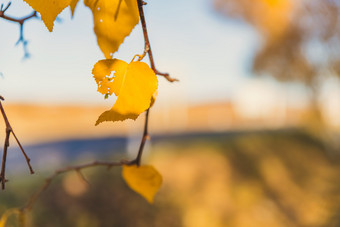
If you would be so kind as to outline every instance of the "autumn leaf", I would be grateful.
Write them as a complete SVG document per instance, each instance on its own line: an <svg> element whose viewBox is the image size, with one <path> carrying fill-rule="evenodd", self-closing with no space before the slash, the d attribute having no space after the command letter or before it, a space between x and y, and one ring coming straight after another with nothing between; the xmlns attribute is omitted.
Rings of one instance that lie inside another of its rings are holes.
<svg viewBox="0 0 340 227"><path fill-rule="evenodd" d="M98 86L98 87L97 91L105 95L105 94L112 95L113 91L116 90L115 95L118 96L122 82L123 75L125 74L128 65L129 64L124 61L116 59L112 59L114 60L101 60L96 63L92 71L92 73L96 82ZM115 70L115 81L113 82L114 77L111 72Z"/></svg>
<svg viewBox="0 0 340 227"><path fill-rule="evenodd" d="M90 8L93 14L94 26L94 31L97 37L97 42L101 50L104 54L105 58L111 59L113 55L118 49L122 42L124 41L125 37L129 35L133 29L139 22L139 14L138 10L137 1L133 0L85 0L84 2L86 6Z"/></svg>
<svg viewBox="0 0 340 227"><path fill-rule="evenodd" d="M74 5L74 0L53 0L54 1L48 0L23 0L27 3L36 11L39 12L44 23L50 32L53 30L54 22L58 15L67 7L71 4L71 1L72 1Z"/></svg>
<svg viewBox="0 0 340 227"><path fill-rule="evenodd" d="M85 0L84 2L86 6L90 8L92 12L94 21L94 31L97 37L97 43L104 54L105 58L110 59L112 58L114 52L116 52L126 36L128 36L139 21L139 15L137 1L133 0ZM66 7L70 6L72 15L73 17L76 6L79 0L23 0L27 3L36 11L39 12L44 23L50 32L53 30L54 22L57 17Z"/></svg>
<svg viewBox="0 0 340 227"><path fill-rule="evenodd" d="M156 90L153 95L152 94L151 101L150 108L153 107L154 104L156 100L158 94L158 90Z"/></svg>
<svg viewBox="0 0 340 227"><path fill-rule="evenodd" d="M155 194L157 193L162 183L162 177L158 171L152 166L148 165L139 166L135 165L123 165L122 175L124 179L130 188L145 198L149 203L153 203Z"/></svg>
<svg viewBox="0 0 340 227"><path fill-rule="evenodd" d="M72 17L74 16L75 9L77 5L79 0L71 0L70 6Z"/></svg>
<svg viewBox="0 0 340 227"><path fill-rule="evenodd" d="M15 214L20 215L21 213L22 212L18 209L14 208L12 209L6 210L2 216L1 215L0 222L0 227L5 227L8 219L11 215Z"/></svg>
<svg viewBox="0 0 340 227"><path fill-rule="evenodd" d="M109 110L101 114L96 123L96 125L105 121L122 121L127 119L131 119L135 120L139 115L150 107L151 101L158 85L157 77L151 68L145 62L135 62L127 63L121 60L115 59L107 59L98 61L93 68L92 72L97 83L99 92L105 95L112 95L113 93L118 97L113 107ZM114 75L111 74L114 70Z"/></svg>

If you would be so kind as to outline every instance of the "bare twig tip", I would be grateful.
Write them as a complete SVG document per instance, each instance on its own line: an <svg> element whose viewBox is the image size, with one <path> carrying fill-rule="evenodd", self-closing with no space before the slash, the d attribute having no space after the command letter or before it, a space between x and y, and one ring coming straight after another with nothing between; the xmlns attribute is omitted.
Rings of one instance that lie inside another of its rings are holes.
<svg viewBox="0 0 340 227"><path fill-rule="evenodd" d="M7 12L7 9L10 7L11 3L10 1L4 10L2 10L3 14L6 10ZM1 9L3 6L2 4Z"/></svg>
<svg viewBox="0 0 340 227"><path fill-rule="evenodd" d="M170 82L174 82L179 81L178 79L170 77L169 73L164 73L160 72L157 70L155 70L155 73L158 75L162 76Z"/></svg>

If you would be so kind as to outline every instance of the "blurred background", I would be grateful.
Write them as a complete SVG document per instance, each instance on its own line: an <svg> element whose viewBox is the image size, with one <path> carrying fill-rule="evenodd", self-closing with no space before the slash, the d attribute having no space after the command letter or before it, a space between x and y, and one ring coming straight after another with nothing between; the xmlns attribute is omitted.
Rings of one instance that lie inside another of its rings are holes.
<svg viewBox="0 0 340 227"><path fill-rule="evenodd" d="M212 227L302 226L309 227L340 226L340 142L338 138L340 130L340 19L340 2L336 0L172 0L149 1L145 7L147 24L156 65L159 71L168 72L181 82L171 84L159 76L159 94L150 116L150 141L145 149L142 163L154 165L163 176L164 183L156 197L155 204L149 205L143 198L131 191L121 179L120 168L107 169L99 167L83 171L90 185L73 172L60 176L41 197L28 217L31 226L163 226ZM91 74L92 67L99 60L104 58L97 45L90 10L80 1L72 20L69 9L65 9L56 22L53 33L49 33L40 20L34 19L26 22L23 33L28 43L26 54L21 44L14 46L20 35L18 26L0 18L1 35L0 50L0 93L6 100L3 104L13 128L31 159L36 175L29 175L24 159L12 139L7 165L8 181L5 191L0 193L0 212L23 205L53 171L67 166L85 163L95 160L117 160L135 157L142 135L144 114L134 121L93 125L99 115L114 104L114 99L105 100L96 90L96 84ZM137 53L143 53L144 44L141 29L138 25L123 43L115 57L128 61ZM15 0L7 12L10 16L21 17L33 11L24 2ZM5 123L0 121L0 137L4 141ZM16 226L13 217L9 224ZM6 5L9 1L0 1Z"/></svg>

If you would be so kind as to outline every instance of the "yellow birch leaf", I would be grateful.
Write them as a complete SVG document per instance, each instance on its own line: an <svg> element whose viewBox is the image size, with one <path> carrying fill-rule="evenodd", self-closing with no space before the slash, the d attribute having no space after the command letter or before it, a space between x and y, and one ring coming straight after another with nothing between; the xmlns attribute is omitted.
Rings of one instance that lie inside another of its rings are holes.
<svg viewBox="0 0 340 227"><path fill-rule="evenodd" d="M17 215L21 214L20 210L15 208L7 210L6 210L2 216L1 215L0 223L0 227L5 227L8 219L11 215L15 214L19 214Z"/></svg>
<svg viewBox="0 0 340 227"><path fill-rule="evenodd" d="M44 23L50 32L53 30L54 22L57 17L66 7L70 5L72 0L23 0L26 2L36 11L39 12Z"/></svg>
<svg viewBox="0 0 340 227"><path fill-rule="evenodd" d="M149 203L153 203L155 194L157 193L162 183L162 177L158 171L152 166L148 165L139 166L135 165L123 165L122 175L128 186L133 190L145 198Z"/></svg>
<svg viewBox="0 0 340 227"><path fill-rule="evenodd" d="M128 65L129 64L121 60L115 59L107 59L105 60L101 60L96 63L92 71L92 73L96 82L98 86L98 90L97 91L105 95L106 94L110 95L114 92L116 96L118 96L124 75L126 71ZM115 77L111 75L114 70L115 72ZM116 79L113 81L114 77Z"/></svg>
<svg viewBox="0 0 340 227"><path fill-rule="evenodd" d="M131 8L135 7L136 0L125 0L126 3L129 8Z"/></svg>
<svg viewBox="0 0 340 227"><path fill-rule="evenodd" d="M152 96L151 101L150 108L153 107L154 104L156 100L158 94L158 90L156 90L154 94Z"/></svg>
<svg viewBox="0 0 340 227"><path fill-rule="evenodd" d="M74 16L75 9L77 5L79 0L72 0L70 4L70 6L72 17Z"/></svg>
<svg viewBox="0 0 340 227"><path fill-rule="evenodd" d="M96 123L96 125L105 121L122 121L127 119L131 119L135 120L139 115L150 107L152 97L156 90L158 85L157 77L151 68L145 62L132 62L129 64L121 60L115 59L108 59L104 60L101 60L95 64L92 72L98 85L98 91L103 94L111 95L113 92L118 97L115 103L111 109L101 114ZM109 75L114 71L114 76Z"/></svg>
<svg viewBox="0 0 340 227"><path fill-rule="evenodd" d="M137 1L125 0L126 1L116 0L84 0L84 4L92 10L94 23L94 31L97 37L97 42L101 50L104 54L105 58L111 59L113 55L118 49L122 42L124 41L125 37L129 35L135 26L139 21L139 14L138 10Z"/></svg>

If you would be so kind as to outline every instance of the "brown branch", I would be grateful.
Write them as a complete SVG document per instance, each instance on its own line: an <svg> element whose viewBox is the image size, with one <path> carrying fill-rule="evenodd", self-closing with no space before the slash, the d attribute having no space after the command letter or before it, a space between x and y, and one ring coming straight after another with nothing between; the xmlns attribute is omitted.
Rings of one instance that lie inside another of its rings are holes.
<svg viewBox="0 0 340 227"><path fill-rule="evenodd" d="M142 138L138 153L137 155L136 162L139 167L140 164L142 155L146 141L146 140L150 139L148 132L148 123L150 110L149 108L146 112L145 118L144 129Z"/></svg>
<svg viewBox="0 0 340 227"><path fill-rule="evenodd" d="M144 53L148 53L149 58L151 67L156 74L162 76L170 82L174 82L179 80L178 79L172 78L170 77L168 73L161 73L157 70L155 65L153 56L149 39L147 30L145 17L143 7L144 4L145 6L145 2L142 0L137 0L140 17L142 27L144 38L145 44Z"/></svg>
<svg viewBox="0 0 340 227"><path fill-rule="evenodd" d="M148 126L149 114L150 110L149 108L146 112L144 127L143 134L140 145L136 159L133 160L128 163L130 165L135 165L140 166L142 156L145 144L148 139L150 139L148 132Z"/></svg>
<svg viewBox="0 0 340 227"><path fill-rule="evenodd" d="M137 0L140 18L141 21L144 38L145 44L144 50L144 54L139 56L139 60L140 60L145 57L146 53L148 53L149 58L152 70L156 73L157 72L154 61L151 49L150 41L149 40L147 31L145 18L143 9L143 5L145 5L145 3L141 0ZM148 132L148 122L150 109L147 109L145 119L143 134L142 138L138 152L136 159L130 162L130 164L135 164L138 166L140 165L143 152L146 141L149 137Z"/></svg>
<svg viewBox="0 0 340 227"><path fill-rule="evenodd" d="M0 97L0 110L2 115L5 122L6 128L6 135L4 144L2 161L1 168L0 177L1 185L2 189L5 189L5 184L7 181L7 180L5 176L6 167L7 151L8 151L10 135L13 134L13 135L21 150L21 151L25 158L31 174L35 173L34 172L32 167L30 164L30 160L26 153L25 152L21 144L15 134L10 124L4 109L1 101L4 101L4 99L1 95Z"/></svg>
<svg viewBox="0 0 340 227"><path fill-rule="evenodd" d="M7 123L6 126L6 136L4 144L3 154L1 167L0 178L1 182L1 186L4 191L5 187L5 183L7 182L7 179L5 177L6 164L7 154L7 150L9 146L9 141L11 129L7 127ZM2 108L1 109L2 111Z"/></svg>
<svg viewBox="0 0 340 227"><path fill-rule="evenodd" d="M81 178L86 182L87 182L86 178L82 174L81 170L92 167L103 166L109 169L114 166L131 165L140 165L141 159L146 141L149 139L148 128L148 123L150 110L149 108L146 112L144 128L143 134L141 142L136 159L131 161L123 160L119 162L103 162L95 161L91 163L76 166L72 166L57 170L53 173L50 177L46 178L45 183L31 196L26 204L20 209L23 216L25 212L30 211L35 203L40 197L43 192L46 191L56 177L67 172L76 171ZM147 53L149 57L151 66L154 72L158 75L164 76L168 81L173 82L178 80L172 78L166 73L161 73L156 69L153 57L149 40L147 33L146 24L143 10L143 6L145 3L141 0L137 0L143 31L144 38L145 42L145 48L143 58ZM0 107L4 117L6 124L6 131L12 132L15 138L24 154L22 147L10 126L6 116L0 102ZM8 10L8 5L5 10L2 11L2 17L6 19L8 18L4 16L4 11ZM6 141L8 140L6 136L5 146L6 147L10 146ZM28 164L30 167L28 157L25 155ZM37 15L34 13L31 17ZM13 18L8 20L13 21ZM3 179L5 179L4 176L3 174ZM7 152L7 147L5 151ZM3 100L1 96L0 97Z"/></svg>
<svg viewBox="0 0 340 227"><path fill-rule="evenodd" d="M146 54L148 54L150 62L151 67L155 74L160 75L167 79L170 82L174 82L179 80L170 77L168 73L161 73L156 69L149 39L147 30L145 17L143 8L144 7L142 6L147 4L142 0L137 0L140 18L143 32L144 39L145 43L144 52L142 55L138 55L139 59L140 60L145 57ZM149 108L146 112L144 127L143 135L142 138L138 152L136 159L130 162L129 164L135 164L139 166L141 162L141 159L146 141L150 138L148 132L148 122L150 109Z"/></svg>
<svg viewBox="0 0 340 227"><path fill-rule="evenodd" d="M3 8L3 4L1 5L0 12L0 18L2 18L9 21L19 23L21 25L23 25L25 21L26 21L32 18L37 17L37 13L38 12L34 11L30 14L27 16L20 18L16 18L5 15L5 13L10 6L11 4L11 2L9 2L7 6L3 9L1 8Z"/></svg>
<svg viewBox="0 0 340 227"><path fill-rule="evenodd" d="M178 79L170 77L169 73L164 73L160 72L157 70L154 72L158 75L161 75L162 76L170 82L174 82L179 81Z"/></svg>
<svg viewBox="0 0 340 227"><path fill-rule="evenodd" d="M87 182L88 182L81 174L81 170L88 168L94 167L101 166L107 167L109 169L112 167L125 165L129 165L133 162L123 160L119 162L106 162L94 161L94 162L76 166L72 166L64 168L57 170L49 177L45 179L45 183L30 197L28 201L21 209L22 212L26 212L31 210L36 201L40 198L41 194L50 186L52 182L56 177L60 175L68 172L75 171L82 176L83 179Z"/></svg>
<svg viewBox="0 0 340 227"><path fill-rule="evenodd" d="M28 41L26 40L25 39L23 33L23 28L24 24L26 21L37 17L37 13L38 12L34 11L30 14L27 16L20 18L16 18L5 15L6 10L7 11L11 4L11 2L9 2L5 9L3 4L1 4L0 11L0 18L2 18L8 21L14 22L19 24L20 28L20 33L19 38L16 44L17 46L20 42L21 43L23 44L24 52L24 58L30 57L29 56L29 54L27 50L27 45Z"/></svg>
<svg viewBox="0 0 340 227"><path fill-rule="evenodd" d="M89 182L81 171L81 169L79 169L76 171L78 176L83 182L89 186L90 186L90 182Z"/></svg>

